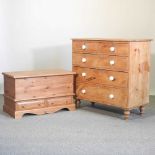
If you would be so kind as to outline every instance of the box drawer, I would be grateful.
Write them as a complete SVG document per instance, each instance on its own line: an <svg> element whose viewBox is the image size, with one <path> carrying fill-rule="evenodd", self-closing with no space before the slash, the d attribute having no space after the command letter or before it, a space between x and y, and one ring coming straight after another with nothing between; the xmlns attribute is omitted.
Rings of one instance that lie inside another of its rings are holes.
<svg viewBox="0 0 155 155"><path fill-rule="evenodd" d="M77 74L76 80L76 84L79 85L81 83L87 83L89 82L91 84L102 84L114 86L121 87L128 87L128 73L123 72L119 72L104 70L96 69L92 69L80 67L73 67L73 69Z"/></svg>
<svg viewBox="0 0 155 155"><path fill-rule="evenodd" d="M66 97L52 98L46 99L47 106L50 106L48 107L53 106L66 105L74 103L73 102L73 97L71 96Z"/></svg>
<svg viewBox="0 0 155 155"><path fill-rule="evenodd" d="M80 85L77 87L76 94L78 99L82 99L96 102L105 104L114 106L121 107L125 108L127 105L128 93L127 89L123 88L106 87L105 86L97 85L96 86L88 84L84 84L86 85Z"/></svg>
<svg viewBox="0 0 155 155"><path fill-rule="evenodd" d="M41 100L32 100L24 101L16 102L16 110L19 111L17 110L21 111L19 110L25 110L38 109L43 108L47 106L43 99Z"/></svg>
<svg viewBox="0 0 155 155"><path fill-rule="evenodd" d="M120 71L128 71L128 57L113 56L105 55L99 55L85 54L73 53L73 66L87 67L89 68L106 69Z"/></svg>

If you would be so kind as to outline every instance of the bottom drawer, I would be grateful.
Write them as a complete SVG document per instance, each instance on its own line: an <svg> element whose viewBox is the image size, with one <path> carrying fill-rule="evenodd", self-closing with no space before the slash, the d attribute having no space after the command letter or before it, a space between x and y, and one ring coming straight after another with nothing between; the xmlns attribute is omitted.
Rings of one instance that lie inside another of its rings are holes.
<svg viewBox="0 0 155 155"><path fill-rule="evenodd" d="M76 94L78 99L82 99L90 101L95 102L101 103L118 107L125 108L127 107L128 95L127 96L128 92L127 89L123 88L117 88L101 86L87 85L80 85L77 87Z"/></svg>
<svg viewBox="0 0 155 155"><path fill-rule="evenodd" d="M47 107L56 106L64 105L73 103L72 100L72 96L70 96L66 97L52 98L42 99L34 100L22 101L16 102L16 110L23 110L38 109Z"/></svg>

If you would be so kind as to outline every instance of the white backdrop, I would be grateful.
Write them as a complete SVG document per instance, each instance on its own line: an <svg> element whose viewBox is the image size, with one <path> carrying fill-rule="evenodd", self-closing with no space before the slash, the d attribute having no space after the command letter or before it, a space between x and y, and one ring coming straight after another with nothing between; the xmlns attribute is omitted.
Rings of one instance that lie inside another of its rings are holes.
<svg viewBox="0 0 155 155"><path fill-rule="evenodd" d="M71 60L72 56L71 47L71 38L78 37L82 37L123 38L155 38L155 4L154 0L0 0L0 72L8 71L25 70L55 68L60 68L71 69ZM155 44L153 41L152 47L151 62L152 66L151 75L151 94L155 94L155 82L152 80L155 79L155 62L152 61L155 60ZM3 80L1 74L0 79L0 92L3 92Z"/></svg>

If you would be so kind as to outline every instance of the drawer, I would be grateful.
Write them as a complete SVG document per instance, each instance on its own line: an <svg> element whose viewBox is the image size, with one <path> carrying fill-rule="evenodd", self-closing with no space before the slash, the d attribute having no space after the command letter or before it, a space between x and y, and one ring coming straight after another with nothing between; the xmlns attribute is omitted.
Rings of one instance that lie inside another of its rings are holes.
<svg viewBox="0 0 155 155"><path fill-rule="evenodd" d="M57 76L41 77L27 78L17 79L16 82L16 101L22 100L26 100L42 98L55 97L62 96L73 95L73 76L71 75L66 75L64 76Z"/></svg>
<svg viewBox="0 0 155 155"><path fill-rule="evenodd" d="M100 42L96 41L73 41L72 48L73 46L73 52L89 53L95 53L99 50L100 44Z"/></svg>
<svg viewBox="0 0 155 155"><path fill-rule="evenodd" d="M128 71L128 57L113 56L107 55L99 55L85 54L73 53L73 65L76 66L92 68L105 69L121 71Z"/></svg>
<svg viewBox="0 0 155 155"><path fill-rule="evenodd" d="M43 99L41 100L34 100L24 101L16 102L16 109L17 111L20 110L18 111L22 110L20 111L25 110L38 109L46 107L46 105Z"/></svg>
<svg viewBox="0 0 155 155"><path fill-rule="evenodd" d="M73 97L71 96L67 97L54 98L46 99L47 106L50 106L48 107L53 106L66 105L74 103L73 102Z"/></svg>
<svg viewBox="0 0 155 155"><path fill-rule="evenodd" d="M113 55L128 56L129 54L129 43L125 42L119 42L103 41L102 42L96 41L73 41L73 52L78 53L85 53L104 54Z"/></svg>
<svg viewBox="0 0 155 155"><path fill-rule="evenodd" d="M97 86L86 84L84 85L80 85L77 87L76 94L78 99L82 99L92 101L109 105L118 106L116 107L121 107L125 108L127 104L128 94L128 93L127 89L123 88L106 87L104 86Z"/></svg>
<svg viewBox="0 0 155 155"><path fill-rule="evenodd" d="M76 84L79 85L81 83L88 83L88 82L92 84L102 84L114 86L123 87L127 87L128 85L128 73L123 72L119 72L104 70L97 69L93 69L78 67L73 67L73 69L77 74L76 80Z"/></svg>
<svg viewBox="0 0 155 155"><path fill-rule="evenodd" d="M100 48L101 49L97 52L111 55L128 56L129 54L129 43L121 42L102 42Z"/></svg>

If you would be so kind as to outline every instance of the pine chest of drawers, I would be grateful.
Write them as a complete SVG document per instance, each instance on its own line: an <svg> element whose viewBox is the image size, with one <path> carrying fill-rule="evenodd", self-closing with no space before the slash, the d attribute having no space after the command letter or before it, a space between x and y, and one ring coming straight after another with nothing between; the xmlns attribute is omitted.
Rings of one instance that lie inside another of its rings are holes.
<svg viewBox="0 0 155 155"><path fill-rule="evenodd" d="M42 70L44 71L40 71L18 72L11 72L3 73L4 77L4 103L3 110L15 118L20 118L26 113L38 114L42 114L54 112L65 108L69 110L75 110L75 105L73 102L73 97L74 93L73 90L74 72L72 72L61 70Z"/></svg>
<svg viewBox="0 0 155 155"><path fill-rule="evenodd" d="M76 82L76 94L77 104L79 104L81 100L87 100L93 103L97 102L103 104L121 108L124 112L125 119L128 119L131 109L135 108L139 108L141 114L143 113L144 107L149 101L149 81L150 59L150 40L121 40L117 39L113 40L107 39L73 39L72 44L73 56L72 54L73 71L77 73Z"/></svg>

